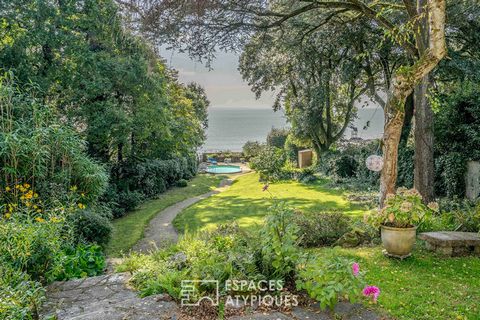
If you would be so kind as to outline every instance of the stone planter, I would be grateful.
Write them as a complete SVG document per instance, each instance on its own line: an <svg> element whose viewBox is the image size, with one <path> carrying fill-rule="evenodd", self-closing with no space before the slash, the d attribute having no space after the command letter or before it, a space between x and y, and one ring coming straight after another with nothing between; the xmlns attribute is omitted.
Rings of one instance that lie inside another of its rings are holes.
<svg viewBox="0 0 480 320"><path fill-rule="evenodd" d="M398 228L385 226L381 226L381 237L383 245L388 255L396 257L402 258L406 257L410 255L412 250L415 243L416 235L416 227L408 228Z"/></svg>

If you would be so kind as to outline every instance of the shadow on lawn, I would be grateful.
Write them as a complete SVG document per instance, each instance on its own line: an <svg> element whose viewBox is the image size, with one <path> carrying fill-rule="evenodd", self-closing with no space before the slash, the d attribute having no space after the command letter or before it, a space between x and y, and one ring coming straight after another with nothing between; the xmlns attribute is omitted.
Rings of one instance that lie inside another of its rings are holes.
<svg viewBox="0 0 480 320"><path fill-rule="evenodd" d="M180 233L188 229L188 232L207 228L210 229L220 224L230 223L235 220L242 228L254 228L263 222L263 218L268 212L268 208L272 205L273 201L284 201L289 204L292 208L299 208L303 211L321 212L322 211L346 211L352 209L350 205L339 207L338 203L334 201L311 200L303 198L289 197L279 199L257 198L247 198L239 196L222 196L198 204L191 208L183 212L176 218L174 223Z"/></svg>

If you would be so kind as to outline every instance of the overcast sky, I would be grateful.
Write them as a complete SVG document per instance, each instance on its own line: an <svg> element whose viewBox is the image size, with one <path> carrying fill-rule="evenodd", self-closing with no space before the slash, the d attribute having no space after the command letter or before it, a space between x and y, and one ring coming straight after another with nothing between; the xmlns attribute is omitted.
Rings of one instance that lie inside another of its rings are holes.
<svg viewBox="0 0 480 320"><path fill-rule="evenodd" d="M211 104L212 108L237 107L264 109L268 109L272 107L274 96L271 94L263 94L260 100L256 100L254 94L243 80L238 70L238 55L231 53L218 53L216 60L212 63L213 70L209 70L200 63L192 61L187 55L162 49L161 54L167 61L167 65L179 71L180 81L186 83L193 81L198 83L204 87Z"/></svg>

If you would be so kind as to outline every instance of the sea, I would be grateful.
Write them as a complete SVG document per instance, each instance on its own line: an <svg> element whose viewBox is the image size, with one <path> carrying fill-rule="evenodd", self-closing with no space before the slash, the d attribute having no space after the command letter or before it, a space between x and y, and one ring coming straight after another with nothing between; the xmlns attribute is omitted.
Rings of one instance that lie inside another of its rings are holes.
<svg viewBox="0 0 480 320"><path fill-rule="evenodd" d="M272 128L288 128L290 125L282 111L275 112L271 109L263 108L217 107L213 107L209 109L209 124L207 132L207 139L200 151L204 152L233 151L241 151L244 144L248 141L254 141L265 142L267 135ZM382 108L362 108L357 111L357 116L352 122L352 126L357 129L356 136L365 139L372 139L381 137L383 133L383 122L384 117ZM343 137L347 139L351 138L354 130L348 128Z"/></svg>

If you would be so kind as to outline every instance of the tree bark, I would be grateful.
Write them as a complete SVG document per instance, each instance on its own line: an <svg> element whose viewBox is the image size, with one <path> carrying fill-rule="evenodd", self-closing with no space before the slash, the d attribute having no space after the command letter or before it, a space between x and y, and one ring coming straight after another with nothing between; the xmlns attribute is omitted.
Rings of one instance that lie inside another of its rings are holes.
<svg viewBox="0 0 480 320"><path fill-rule="evenodd" d="M414 132L415 142L415 147L414 186L422 196L425 203L431 202L435 200L434 189L434 145L433 122L433 112L427 97L430 81L429 76L424 76L422 80L415 88L415 128Z"/></svg>
<svg viewBox="0 0 480 320"><path fill-rule="evenodd" d="M384 166L381 173L380 184L380 206L383 207L387 194L395 193L397 174L398 148L402 130L402 126L405 112L403 108L407 97L413 90L415 85L435 68L441 59L446 55L445 32L445 14L446 0L428 0L428 9L427 28L429 32L428 46L421 54L418 60L412 66L403 68L395 73L388 92L387 101L385 111L385 126L383 140L383 146ZM416 39L418 44L420 39Z"/></svg>
<svg viewBox="0 0 480 320"><path fill-rule="evenodd" d="M427 97L431 81L430 77L426 74L415 87L414 91L415 119L414 135L415 139L414 174L414 186L422 196L425 203L433 201L435 197L434 192L434 145L433 122L433 112ZM427 19L428 7L426 6L427 0L418 0L416 11L422 17L419 21L420 25L416 28L417 32L416 41L420 54L423 54L427 50L430 36L430 30L424 27L427 23Z"/></svg>
<svg viewBox="0 0 480 320"><path fill-rule="evenodd" d="M398 148L401 136L404 118L405 114L402 107L404 104L407 96L409 95L408 88L403 88L395 84L393 84L388 96L385 112L385 124L383 138L383 149L384 165L381 173L380 184L380 206L383 206L385 199L388 194L394 194L395 190L398 170Z"/></svg>

